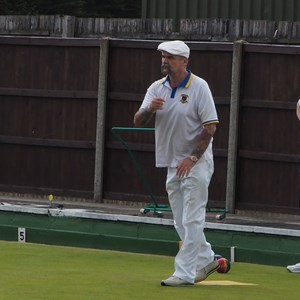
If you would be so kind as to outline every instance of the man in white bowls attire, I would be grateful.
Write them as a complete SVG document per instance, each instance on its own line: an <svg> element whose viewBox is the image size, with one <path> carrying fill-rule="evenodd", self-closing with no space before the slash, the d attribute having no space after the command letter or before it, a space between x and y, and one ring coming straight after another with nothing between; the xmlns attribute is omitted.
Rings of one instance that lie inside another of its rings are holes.
<svg viewBox="0 0 300 300"><path fill-rule="evenodd" d="M155 118L155 141L156 149L155 154L157 167L167 167L167 173L166 188L174 219L174 225L182 242L182 246L175 258L175 272L168 278L160 282L162 286L190 286L205 279L212 273L218 269L218 263L214 258L214 253L203 232L204 228L209 183L214 170L212 147L213 136L219 121L211 92L207 83L187 69L190 52L189 48L183 41L169 41L159 44L158 48L162 56L161 70L164 78L154 82L148 89L140 108L134 117L134 123L136 127L145 127L154 116Z"/></svg>

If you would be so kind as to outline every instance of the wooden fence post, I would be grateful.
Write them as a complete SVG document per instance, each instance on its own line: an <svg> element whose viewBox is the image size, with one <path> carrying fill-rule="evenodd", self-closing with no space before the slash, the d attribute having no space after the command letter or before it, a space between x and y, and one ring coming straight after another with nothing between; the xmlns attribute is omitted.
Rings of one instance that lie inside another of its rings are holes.
<svg viewBox="0 0 300 300"><path fill-rule="evenodd" d="M96 142L95 157L95 165L94 188L94 198L95 202L103 202L102 195L103 186L104 152L105 126L105 112L106 108L107 86L108 63L109 41L108 37L100 40L100 49L99 68L98 91L97 114Z"/></svg>
<svg viewBox="0 0 300 300"><path fill-rule="evenodd" d="M229 128L228 154L227 169L226 197L226 208L230 213L234 213L235 208L236 176L237 147L238 145L238 129L239 113L240 95L241 73L242 61L243 47L244 41L240 40L235 42L233 48L232 76L231 87L230 119Z"/></svg>

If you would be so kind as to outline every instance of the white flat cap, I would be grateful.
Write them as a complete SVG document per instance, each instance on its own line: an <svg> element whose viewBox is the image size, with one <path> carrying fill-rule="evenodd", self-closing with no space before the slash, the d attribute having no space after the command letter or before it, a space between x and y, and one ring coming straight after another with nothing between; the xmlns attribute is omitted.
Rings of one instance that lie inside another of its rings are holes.
<svg viewBox="0 0 300 300"><path fill-rule="evenodd" d="M157 50L167 52L173 55L177 55L189 58L190 52L190 50L188 46L183 42L178 40L173 40L175 41L169 41L161 43L158 47Z"/></svg>

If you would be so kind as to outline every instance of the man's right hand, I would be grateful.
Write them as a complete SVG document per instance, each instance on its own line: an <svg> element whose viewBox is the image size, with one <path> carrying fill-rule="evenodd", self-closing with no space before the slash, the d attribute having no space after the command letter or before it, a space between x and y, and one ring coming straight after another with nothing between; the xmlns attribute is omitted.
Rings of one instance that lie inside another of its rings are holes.
<svg viewBox="0 0 300 300"><path fill-rule="evenodd" d="M158 110L162 110L164 105L165 101L164 99L159 97L155 97L150 104L148 108L149 108L149 110L153 113L157 111Z"/></svg>

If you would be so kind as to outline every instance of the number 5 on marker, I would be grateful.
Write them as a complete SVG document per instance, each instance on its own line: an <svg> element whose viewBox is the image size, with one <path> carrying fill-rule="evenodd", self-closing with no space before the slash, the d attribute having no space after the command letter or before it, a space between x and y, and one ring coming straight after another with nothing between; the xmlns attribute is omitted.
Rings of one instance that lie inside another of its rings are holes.
<svg viewBox="0 0 300 300"><path fill-rule="evenodd" d="M25 243L26 241L26 229L24 228L18 228L18 242L20 242Z"/></svg>

